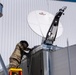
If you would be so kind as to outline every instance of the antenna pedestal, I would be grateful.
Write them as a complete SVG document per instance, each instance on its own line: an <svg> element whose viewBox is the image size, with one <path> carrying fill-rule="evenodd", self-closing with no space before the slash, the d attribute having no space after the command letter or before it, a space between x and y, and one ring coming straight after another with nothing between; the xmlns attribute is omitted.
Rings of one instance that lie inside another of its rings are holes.
<svg viewBox="0 0 76 75"><path fill-rule="evenodd" d="M52 53L57 50L57 46L51 45L52 46L43 44L41 45L37 47L36 46L34 50L33 48L33 51L31 53L31 64L29 65L31 65L30 69L31 67L30 71L30 75L52 75L51 71L52 73L52 58L51 60L52 56Z"/></svg>

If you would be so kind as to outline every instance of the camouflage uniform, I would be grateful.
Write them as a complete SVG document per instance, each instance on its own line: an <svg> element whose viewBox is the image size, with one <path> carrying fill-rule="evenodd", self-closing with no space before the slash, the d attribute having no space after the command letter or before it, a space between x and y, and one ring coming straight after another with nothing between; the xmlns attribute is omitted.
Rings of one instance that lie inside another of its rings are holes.
<svg viewBox="0 0 76 75"><path fill-rule="evenodd" d="M9 69L12 68L18 68L21 62L22 58L24 54L23 49L24 49L20 42L16 45L16 47L14 51L10 57L9 60L10 60ZM26 49L27 51L27 46Z"/></svg>

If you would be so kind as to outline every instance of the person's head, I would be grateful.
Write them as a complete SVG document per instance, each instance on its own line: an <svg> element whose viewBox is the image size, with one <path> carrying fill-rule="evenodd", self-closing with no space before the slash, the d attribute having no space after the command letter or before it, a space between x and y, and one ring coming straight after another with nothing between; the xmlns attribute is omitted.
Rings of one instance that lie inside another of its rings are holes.
<svg viewBox="0 0 76 75"><path fill-rule="evenodd" d="M20 40L21 47L22 45L23 50L26 50L29 45L27 41L23 40L21 42Z"/></svg>

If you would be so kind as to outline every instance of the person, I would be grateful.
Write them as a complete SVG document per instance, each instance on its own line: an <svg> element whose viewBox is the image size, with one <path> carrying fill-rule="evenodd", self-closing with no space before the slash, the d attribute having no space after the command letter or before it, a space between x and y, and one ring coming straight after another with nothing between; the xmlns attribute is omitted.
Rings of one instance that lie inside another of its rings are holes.
<svg viewBox="0 0 76 75"><path fill-rule="evenodd" d="M18 68L20 66L23 55L27 55L28 54L24 52L32 49L28 48L29 45L27 41L23 40L19 42L16 46L14 51L10 57L9 60L10 64L9 62L9 69L12 68Z"/></svg>

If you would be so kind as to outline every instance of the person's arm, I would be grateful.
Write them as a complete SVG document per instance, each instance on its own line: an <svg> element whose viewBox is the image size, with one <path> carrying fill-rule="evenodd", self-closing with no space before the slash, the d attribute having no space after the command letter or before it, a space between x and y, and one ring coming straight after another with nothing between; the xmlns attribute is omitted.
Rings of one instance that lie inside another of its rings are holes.
<svg viewBox="0 0 76 75"><path fill-rule="evenodd" d="M10 63L9 64L10 69L11 67L16 68L20 65L21 61L21 54L19 45L16 45L16 47L14 51L10 57L9 60Z"/></svg>

